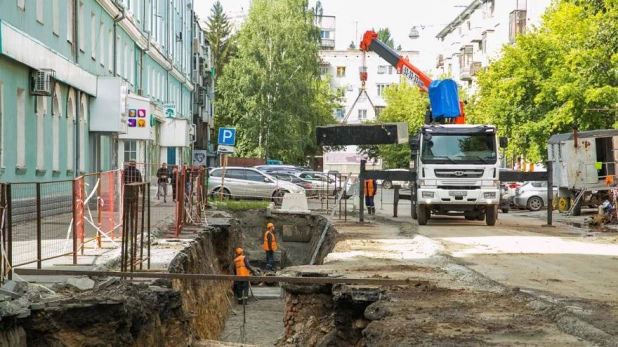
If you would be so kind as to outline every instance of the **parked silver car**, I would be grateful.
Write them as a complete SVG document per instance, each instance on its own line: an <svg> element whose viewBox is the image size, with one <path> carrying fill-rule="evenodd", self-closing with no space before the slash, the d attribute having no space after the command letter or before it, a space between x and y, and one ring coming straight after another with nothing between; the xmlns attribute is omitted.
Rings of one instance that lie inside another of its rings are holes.
<svg viewBox="0 0 618 347"><path fill-rule="evenodd" d="M548 205L547 192L547 182L540 181L542 182L526 182L515 190L515 195L513 199L513 202L516 207L522 208L526 208L532 211L538 211L547 206ZM558 193L558 188L554 187L553 190L554 195Z"/></svg>
<svg viewBox="0 0 618 347"><path fill-rule="evenodd" d="M381 181L383 180L378 180L377 183L384 189L392 189L394 185L398 185L404 188L407 186L409 187L410 182L406 181L393 181L387 180ZM397 171L404 172L408 172L411 170L407 169L387 169L389 170L384 170L387 171L395 172Z"/></svg>
<svg viewBox="0 0 618 347"><path fill-rule="evenodd" d="M229 167L225 169L225 176L222 184L223 168L217 168L211 169L210 174L208 192L209 195L217 196L223 189L223 194L228 198L257 199L262 199L271 200L278 204L280 204L285 193L299 193L304 192L304 189L290 182L279 180L254 168L238 167Z"/></svg>

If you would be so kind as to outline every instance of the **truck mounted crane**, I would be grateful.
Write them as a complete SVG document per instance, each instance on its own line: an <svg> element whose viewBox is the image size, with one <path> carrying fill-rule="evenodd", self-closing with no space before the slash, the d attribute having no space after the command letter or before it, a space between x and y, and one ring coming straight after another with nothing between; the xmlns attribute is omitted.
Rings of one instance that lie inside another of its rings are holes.
<svg viewBox="0 0 618 347"><path fill-rule="evenodd" d="M431 108L425 116L425 123L410 141L412 153L411 168L416 171L416 181L411 185L412 217L425 226L432 215L462 215L468 220L485 220L487 225L491 226L495 225L500 202L499 167L499 146L503 148L507 147L507 138L502 138L498 141L496 127L491 125L473 125L465 124L464 104L459 99L456 83L452 79L440 80L433 80L410 62L378 39L375 31L366 31L360 44L364 61L366 52L372 51L397 69L398 73L404 75L407 80L429 94ZM367 69L364 62L360 74L363 92L368 76Z"/></svg>

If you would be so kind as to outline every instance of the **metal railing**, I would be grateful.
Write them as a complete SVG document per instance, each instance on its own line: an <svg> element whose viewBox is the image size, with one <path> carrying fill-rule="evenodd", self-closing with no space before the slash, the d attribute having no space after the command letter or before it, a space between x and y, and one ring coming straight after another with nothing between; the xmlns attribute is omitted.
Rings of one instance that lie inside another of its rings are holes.
<svg viewBox="0 0 618 347"><path fill-rule="evenodd" d="M124 186L122 235L121 248L121 271L128 271L133 272L138 269L143 271L143 263L147 262L147 268L150 269L150 263L151 259L150 254L150 230L151 226L150 221L150 183L145 183L129 183Z"/></svg>

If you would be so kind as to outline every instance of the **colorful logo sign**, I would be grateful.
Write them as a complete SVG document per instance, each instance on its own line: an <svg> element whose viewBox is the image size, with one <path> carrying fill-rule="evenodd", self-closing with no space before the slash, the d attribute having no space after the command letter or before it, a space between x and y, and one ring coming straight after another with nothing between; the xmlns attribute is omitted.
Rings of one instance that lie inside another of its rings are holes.
<svg viewBox="0 0 618 347"><path fill-rule="evenodd" d="M144 109L138 109L137 112L137 117L140 118L145 118L146 116L146 110Z"/></svg>
<svg viewBox="0 0 618 347"><path fill-rule="evenodd" d="M144 119L138 119L137 122L137 126L140 128L145 128L146 126L146 120Z"/></svg>
<svg viewBox="0 0 618 347"><path fill-rule="evenodd" d="M136 127L137 123L137 119L128 119L128 126L131 127Z"/></svg>
<svg viewBox="0 0 618 347"><path fill-rule="evenodd" d="M166 118L176 118L176 105L174 104L165 104L163 105L164 113Z"/></svg>
<svg viewBox="0 0 618 347"><path fill-rule="evenodd" d="M133 118L137 117L136 116L136 109L129 109L129 113L128 117Z"/></svg>

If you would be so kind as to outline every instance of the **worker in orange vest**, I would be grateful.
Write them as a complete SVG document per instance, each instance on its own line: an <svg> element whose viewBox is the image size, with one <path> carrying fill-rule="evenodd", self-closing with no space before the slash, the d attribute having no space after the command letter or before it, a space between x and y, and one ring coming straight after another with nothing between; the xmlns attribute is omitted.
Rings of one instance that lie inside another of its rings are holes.
<svg viewBox="0 0 618 347"><path fill-rule="evenodd" d="M263 244L263 248L266 253L266 263L267 261L266 268L268 270L274 270L274 253L277 249L277 245L276 240L274 233L274 223L268 223L266 232L264 233Z"/></svg>
<svg viewBox="0 0 618 347"><path fill-rule="evenodd" d="M367 207L368 213L371 215L375 215L375 207L374 198L377 192L377 185L375 179L371 178L370 179L366 179L364 182L364 187L365 203Z"/></svg>
<svg viewBox="0 0 618 347"><path fill-rule="evenodd" d="M256 271L250 266L248 259L244 256L244 252L242 248L237 248L235 252L237 257L234 260L235 268L235 272L236 276L240 276L247 277L251 274L255 275ZM243 300L246 305L248 300L249 286L249 281L235 281L234 286L236 292L236 296L238 304L243 304Z"/></svg>

